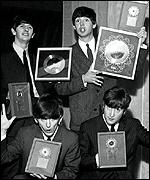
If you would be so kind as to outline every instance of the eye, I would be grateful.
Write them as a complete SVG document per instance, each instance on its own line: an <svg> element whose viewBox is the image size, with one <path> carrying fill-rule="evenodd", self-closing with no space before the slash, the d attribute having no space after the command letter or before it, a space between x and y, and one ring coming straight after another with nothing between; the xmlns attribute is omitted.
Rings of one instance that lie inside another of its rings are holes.
<svg viewBox="0 0 150 180"><path fill-rule="evenodd" d="M29 29L33 29L33 27L32 26L28 26Z"/></svg>
<svg viewBox="0 0 150 180"><path fill-rule="evenodd" d="M86 17L85 22L89 22L90 20L91 19L87 18Z"/></svg>
<svg viewBox="0 0 150 180"><path fill-rule="evenodd" d="M78 17L75 21L75 23L79 23L80 21L80 19Z"/></svg>

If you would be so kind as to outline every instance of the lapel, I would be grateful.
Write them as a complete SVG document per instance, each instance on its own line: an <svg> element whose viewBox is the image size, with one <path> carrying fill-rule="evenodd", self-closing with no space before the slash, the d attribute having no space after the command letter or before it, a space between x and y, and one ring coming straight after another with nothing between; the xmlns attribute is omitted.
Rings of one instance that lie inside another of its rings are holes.
<svg viewBox="0 0 150 180"><path fill-rule="evenodd" d="M20 58L14 49L12 52L13 59L12 57L13 61L16 61L17 65L18 63L20 67L21 65L24 69L24 66Z"/></svg>
<svg viewBox="0 0 150 180"><path fill-rule="evenodd" d="M83 68L84 72L88 70L91 65L91 63L80 47L78 43L77 42L74 46L75 50L74 48L74 51L76 58L75 60L77 64L79 64L81 68L82 70Z"/></svg>
<svg viewBox="0 0 150 180"><path fill-rule="evenodd" d="M119 128L118 126L118 131L125 131L126 123L127 122L125 116L124 116L120 119Z"/></svg>
<svg viewBox="0 0 150 180"><path fill-rule="evenodd" d="M60 125L56 134L53 140L54 141L58 142L62 142L62 137L63 131L63 127Z"/></svg>

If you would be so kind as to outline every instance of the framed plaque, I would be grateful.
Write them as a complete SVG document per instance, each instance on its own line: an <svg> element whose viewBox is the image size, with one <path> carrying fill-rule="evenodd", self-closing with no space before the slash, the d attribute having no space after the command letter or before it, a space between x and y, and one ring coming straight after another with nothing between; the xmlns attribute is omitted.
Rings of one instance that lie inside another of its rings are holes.
<svg viewBox="0 0 150 180"><path fill-rule="evenodd" d="M133 80L135 74L137 63L140 47L141 41L142 40L138 38L136 33L129 32L110 28L104 27L100 27L99 32L98 39L96 47L96 51L93 63L93 70L97 70L103 74L129 79Z"/></svg>
<svg viewBox="0 0 150 180"><path fill-rule="evenodd" d="M44 139L34 138L33 142L28 159L25 170L25 172L32 173L40 174L44 175L48 177L52 177L54 176L55 168L57 163L59 152L60 152L61 144L60 142L48 141L42 140Z"/></svg>
<svg viewBox="0 0 150 180"><path fill-rule="evenodd" d="M72 49L71 47L57 47L55 48L38 48L37 52L36 65L35 76L35 80L53 81L70 80L71 63Z"/></svg>
<svg viewBox="0 0 150 180"><path fill-rule="evenodd" d="M100 166L99 168L111 168L122 167L126 167L126 149L125 136L125 132L123 131L120 131L116 132L101 132L97 134L98 136L98 150Z"/></svg>
<svg viewBox="0 0 150 180"><path fill-rule="evenodd" d="M29 83L25 82L21 82L23 83L9 83L8 85L10 100L11 117L12 116L16 116L17 118L28 117L29 117L33 115L32 112L32 105L30 93L30 87Z"/></svg>
<svg viewBox="0 0 150 180"><path fill-rule="evenodd" d="M148 5L148 1L124 1L123 4L120 18L119 25L119 29L132 32L139 32L141 28L144 24L145 17L146 11L146 9Z"/></svg>

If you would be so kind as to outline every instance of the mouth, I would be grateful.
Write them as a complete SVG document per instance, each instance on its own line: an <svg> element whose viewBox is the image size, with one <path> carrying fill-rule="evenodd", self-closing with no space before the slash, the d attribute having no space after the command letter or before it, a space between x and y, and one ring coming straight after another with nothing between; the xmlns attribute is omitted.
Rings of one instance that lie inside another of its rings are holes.
<svg viewBox="0 0 150 180"><path fill-rule="evenodd" d="M79 29L81 33L84 33L86 30L86 28L84 27L80 27Z"/></svg>

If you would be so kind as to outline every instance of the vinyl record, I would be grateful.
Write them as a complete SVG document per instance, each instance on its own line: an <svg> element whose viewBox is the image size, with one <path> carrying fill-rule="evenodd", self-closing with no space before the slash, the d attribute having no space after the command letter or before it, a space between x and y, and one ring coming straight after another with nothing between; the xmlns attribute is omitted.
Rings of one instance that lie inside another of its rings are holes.
<svg viewBox="0 0 150 180"><path fill-rule="evenodd" d="M45 71L50 74L57 74L61 72L63 70L65 66L65 59L64 59L61 57L57 55L49 55L44 61L43 66Z"/></svg>

